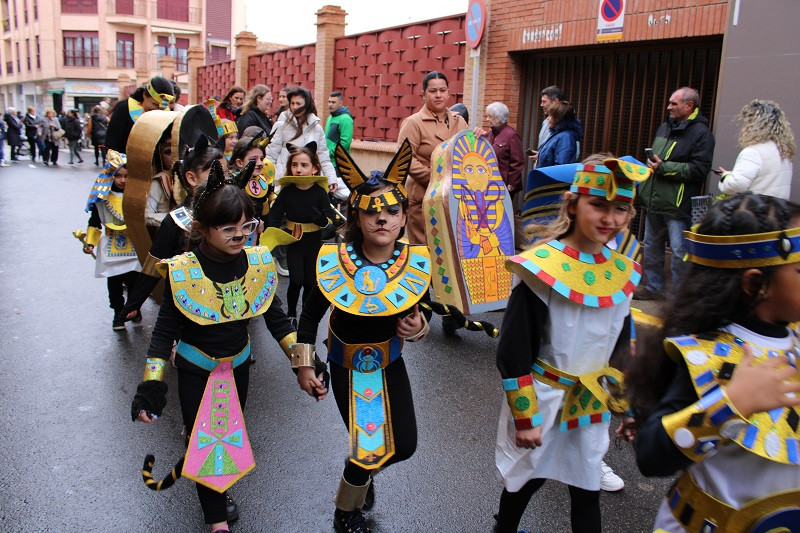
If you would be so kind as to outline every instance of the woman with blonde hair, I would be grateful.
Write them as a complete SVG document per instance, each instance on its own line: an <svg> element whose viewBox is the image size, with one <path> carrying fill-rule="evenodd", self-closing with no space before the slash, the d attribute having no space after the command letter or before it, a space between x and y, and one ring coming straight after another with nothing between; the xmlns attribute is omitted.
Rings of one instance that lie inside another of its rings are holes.
<svg viewBox="0 0 800 533"><path fill-rule="evenodd" d="M748 191L786 199L790 197L795 149L795 141L789 122L776 102L756 99L744 106L737 118L742 124L739 136L739 144L742 150L737 157L733 170L728 171L719 166L720 181L719 188L723 193L730 194Z"/></svg>
<svg viewBox="0 0 800 533"><path fill-rule="evenodd" d="M257 126L269 133L272 129L273 123L269 115L270 110L273 100L270 88L265 85L256 85L249 93L241 109L241 113L239 117L236 121L238 131L243 131L250 126Z"/></svg>
<svg viewBox="0 0 800 533"><path fill-rule="evenodd" d="M56 167L59 153L58 144L64 133L58 120L57 115L54 109L50 108L45 110L44 119L44 130L43 135L45 147L42 153L42 160L46 166L52 165Z"/></svg>

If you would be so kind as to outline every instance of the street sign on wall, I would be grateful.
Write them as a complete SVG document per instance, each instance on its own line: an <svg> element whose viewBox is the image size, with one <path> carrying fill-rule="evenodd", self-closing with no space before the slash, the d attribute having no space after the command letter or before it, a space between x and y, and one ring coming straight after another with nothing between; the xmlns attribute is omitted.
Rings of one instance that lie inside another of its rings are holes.
<svg viewBox="0 0 800 533"><path fill-rule="evenodd" d="M477 48L479 45L483 36L486 24L487 12L485 0L470 0L466 18L466 39L467 45L471 48Z"/></svg>
<svg viewBox="0 0 800 533"><path fill-rule="evenodd" d="M622 40L622 30L623 32L625 0L600 0L597 23L597 41L613 41Z"/></svg>

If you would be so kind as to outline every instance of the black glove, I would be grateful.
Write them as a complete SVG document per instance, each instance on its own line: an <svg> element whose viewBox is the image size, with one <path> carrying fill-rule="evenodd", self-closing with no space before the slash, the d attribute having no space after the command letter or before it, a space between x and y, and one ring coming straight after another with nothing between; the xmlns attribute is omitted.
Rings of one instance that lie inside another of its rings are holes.
<svg viewBox="0 0 800 533"><path fill-rule="evenodd" d="M315 207L311 207L311 211L313 218L313 223L321 227L326 227L328 223L328 219L325 214Z"/></svg>
<svg viewBox="0 0 800 533"><path fill-rule="evenodd" d="M150 417L155 416L159 417L167 403L166 396L168 387L165 382L154 380L148 380L140 383L137 387L137 391L132 402L131 411L132 421L137 420L140 412L143 411Z"/></svg>

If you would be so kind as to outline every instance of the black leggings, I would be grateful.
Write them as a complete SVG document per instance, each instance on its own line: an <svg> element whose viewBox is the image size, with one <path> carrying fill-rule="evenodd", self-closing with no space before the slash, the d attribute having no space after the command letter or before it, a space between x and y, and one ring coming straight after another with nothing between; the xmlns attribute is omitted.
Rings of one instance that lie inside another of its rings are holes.
<svg viewBox="0 0 800 533"><path fill-rule="evenodd" d="M495 533L516 533L523 514L532 496L544 483L546 479L531 479L517 492L508 492L505 488L502 492L500 500L500 509L497 516L497 522ZM568 485L571 503L571 525L573 533L601 533L601 521L599 499L599 491L591 491Z"/></svg>
<svg viewBox="0 0 800 533"><path fill-rule="evenodd" d="M406 460L414 454L417 446L417 428L411 388L403 358L399 358L384 369L387 390L391 407L390 413L395 443L395 453L381 468L385 468L392 464ZM331 381L332 389L339 410L345 424L349 428L349 407L350 371L334 363L330 363ZM365 469L348 460L343 473L346 481L352 485L359 486L365 485L374 471Z"/></svg>
<svg viewBox="0 0 800 533"><path fill-rule="evenodd" d="M321 245L321 231L316 231L309 233L304 233L298 242L287 245L286 249L287 263L290 281L287 293L288 316L297 317L297 303L299 299L301 289L303 289L303 303L307 299L316 284L316 261Z"/></svg>
<svg viewBox="0 0 800 533"><path fill-rule="evenodd" d="M178 392L183 421L186 428L187 439L191 433L207 382L208 374L203 374L178 368ZM197 494L203 511L205 523L209 524L227 521L226 502L225 493L219 493L200 484L196 484ZM234 369L234 376L240 402L243 412L246 403L249 381L249 361Z"/></svg>
<svg viewBox="0 0 800 533"><path fill-rule="evenodd" d="M139 272L133 270L128 272L107 278L107 283L110 307L116 311L119 311L124 305L125 301L123 289L123 284L127 286L129 293L138 279Z"/></svg>

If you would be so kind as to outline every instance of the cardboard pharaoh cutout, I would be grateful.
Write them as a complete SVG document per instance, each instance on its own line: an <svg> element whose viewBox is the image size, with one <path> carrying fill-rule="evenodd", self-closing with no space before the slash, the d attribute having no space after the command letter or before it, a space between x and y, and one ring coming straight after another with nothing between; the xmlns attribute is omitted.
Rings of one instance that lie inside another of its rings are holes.
<svg viewBox="0 0 800 533"><path fill-rule="evenodd" d="M484 137L476 137L472 131L463 130L444 143L436 147L431 157L432 167L431 179L423 203L428 244L433 264L432 284L437 302L457 306L465 315L504 308L511 293L513 276L504 266L506 259L515 253L513 237L513 210L510 196L500 174L495 153L490 143Z"/></svg>

